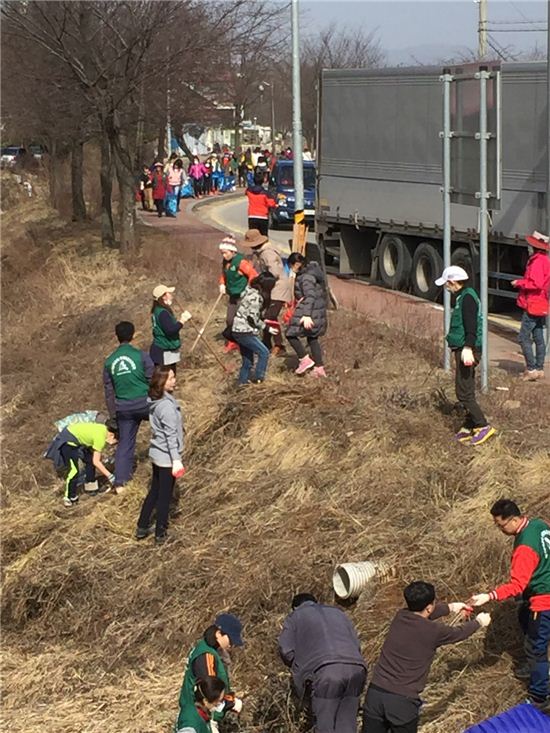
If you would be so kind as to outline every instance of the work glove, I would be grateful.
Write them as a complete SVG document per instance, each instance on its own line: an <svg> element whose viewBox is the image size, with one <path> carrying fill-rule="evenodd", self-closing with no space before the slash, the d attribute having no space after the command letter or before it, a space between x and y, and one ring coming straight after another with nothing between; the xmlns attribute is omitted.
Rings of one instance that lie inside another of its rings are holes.
<svg viewBox="0 0 550 733"><path fill-rule="evenodd" d="M311 317L307 316L303 316L300 321L300 322L306 330L310 330L314 327L314 323Z"/></svg>
<svg viewBox="0 0 550 733"><path fill-rule="evenodd" d="M475 619L479 624L482 627L487 627L490 625L491 621L491 616L490 614L486 612L482 612L477 615Z"/></svg>
<svg viewBox="0 0 550 733"><path fill-rule="evenodd" d="M269 334L275 336L279 334L280 333L279 329L278 329L274 327L269 327L268 330Z"/></svg>
<svg viewBox="0 0 550 733"><path fill-rule="evenodd" d="M183 312L180 317L180 322L183 324L187 322L187 321L191 319L191 314L187 310Z"/></svg>
<svg viewBox="0 0 550 733"><path fill-rule="evenodd" d="M113 486L115 482L115 475L112 473L107 476L107 480L111 486Z"/></svg>
<svg viewBox="0 0 550 733"><path fill-rule="evenodd" d="M490 595L487 593L481 593L479 594L474 594L471 598L471 602L474 607L482 606L490 601Z"/></svg>
<svg viewBox="0 0 550 733"><path fill-rule="evenodd" d="M219 293L222 295L226 294L226 287L224 283L220 283L219 286Z"/></svg>
<svg viewBox="0 0 550 733"><path fill-rule="evenodd" d="M172 476L176 478L179 478L184 475L185 471L185 469L181 461L179 460L175 460L172 464Z"/></svg>
<svg viewBox="0 0 550 733"><path fill-rule="evenodd" d="M475 362L475 359L472 348L466 346L462 348L461 355L461 359L462 363L466 366L473 366Z"/></svg>
<svg viewBox="0 0 550 733"><path fill-rule="evenodd" d="M234 700L232 711L238 714L242 711L243 703L241 699L236 697Z"/></svg>
<svg viewBox="0 0 550 733"><path fill-rule="evenodd" d="M471 607L464 603L460 602L453 602L448 604L450 613L455 614L461 611L470 611Z"/></svg>

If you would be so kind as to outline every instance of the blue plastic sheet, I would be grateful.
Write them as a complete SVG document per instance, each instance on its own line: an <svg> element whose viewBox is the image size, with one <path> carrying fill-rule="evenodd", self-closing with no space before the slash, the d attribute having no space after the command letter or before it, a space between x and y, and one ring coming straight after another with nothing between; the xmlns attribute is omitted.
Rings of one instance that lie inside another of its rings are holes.
<svg viewBox="0 0 550 733"><path fill-rule="evenodd" d="M526 704L521 704L485 721L468 728L464 733L550 733L550 716L542 712L532 705Z"/></svg>

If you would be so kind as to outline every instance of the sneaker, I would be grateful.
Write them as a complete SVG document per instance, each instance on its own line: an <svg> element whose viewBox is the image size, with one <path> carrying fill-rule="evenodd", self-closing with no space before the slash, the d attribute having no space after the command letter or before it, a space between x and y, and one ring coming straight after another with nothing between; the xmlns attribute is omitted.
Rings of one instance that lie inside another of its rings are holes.
<svg viewBox="0 0 550 733"><path fill-rule="evenodd" d="M544 370L537 370L537 380L541 380L545 379L545 375Z"/></svg>
<svg viewBox="0 0 550 733"><path fill-rule="evenodd" d="M522 381L528 382L537 381L539 372L535 368L535 370L526 370L522 376Z"/></svg>
<svg viewBox="0 0 550 733"><path fill-rule="evenodd" d="M63 502L64 506L68 508L72 508L76 505L78 501L78 497L72 499L65 497L64 496Z"/></svg>
<svg viewBox="0 0 550 733"><path fill-rule="evenodd" d="M143 528L138 526L136 529L135 535L135 539L139 541L146 538L151 534L154 529L154 525L146 528Z"/></svg>
<svg viewBox="0 0 550 733"><path fill-rule="evenodd" d="M306 371L315 366L315 363L311 357L307 355L299 360L299 364L297 368L294 373L298 375L304 374Z"/></svg>
<svg viewBox="0 0 550 733"><path fill-rule="evenodd" d="M98 482L96 479L95 481L91 482L86 482L84 485L84 491L87 493L97 493L99 489Z"/></svg>
<svg viewBox="0 0 550 733"><path fill-rule="evenodd" d="M475 428L472 432L472 436L470 442L471 445L475 446L480 445L485 442L496 433L496 429L489 425L479 428Z"/></svg>
<svg viewBox="0 0 550 733"><path fill-rule="evenodd" d="M235 350L236 350L240 349L237 343L232 341L228 341L225 345L224 349L224 353L229 353Z"/></svg>
<svg viewBox="0 0 550 733"><path fill-rule="evenodd" d="M327 376L324 366L316 366L308 373L308 377L315 378L326 378Z"/></svg>
<svg viewBox="0 0 550 733"><path fill-rule="evenodd" d="M455 435L454 437L457 442L465 443L470 441L472 437L472 430L465 427L462 427Z"/></svg>
<svg viewBox="0 0 550 733"><path fill-rule="evenodd" d="M155 544L157 545L161 545L165 543L168 539L168 535L166 532L160 535L155 535Z"/></svg>
<svg viewBox="0 0 550 733"><path fill-rule="evenodd" d="M524 680L530 679L531 673L531 667L527 664L514 668L514 675L517 679Z"/></svg>
<svg viewBox="0 0 550 733"><path fill-rule="evenodd" d="M537 698L531 695L530 695L523 701L525 705L526 704L531 705L535 707L543 712L550 712L550 698L541 699L543 698Z"/></svg>

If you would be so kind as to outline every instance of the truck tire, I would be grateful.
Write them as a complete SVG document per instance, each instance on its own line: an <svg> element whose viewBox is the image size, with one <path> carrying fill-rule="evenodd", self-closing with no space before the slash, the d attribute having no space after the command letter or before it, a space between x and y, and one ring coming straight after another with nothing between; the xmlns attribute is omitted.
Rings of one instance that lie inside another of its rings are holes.
<svg viewBox="0 0 550 733"><path fill-rule="evenodd" d="M416 296L425 299L435 301L440 293L440 289L435 284L435 279L440 276L443 269L443 261L436 245L429 242L420 242L414 252L412 263L411 280L413 292Z"/></svg>
<svg viewBox="0 0 550 733"><path fill-rule="evenodd" d="M466 247L460 246L453 250L451 256L451 264L462 267L468 274L472 282L475 283L476 279L473 269L473 262L470 250Z"/></svg>
<svg viewBox="0 0 550 733"><path fill-rule="evenodd" d="M395 290L402 290L408 285L411 271L412 262L412 258L406 243L402 238L396 235L385 235L381 241L378 253L378 266L380 278L385 285Z"/></svg>

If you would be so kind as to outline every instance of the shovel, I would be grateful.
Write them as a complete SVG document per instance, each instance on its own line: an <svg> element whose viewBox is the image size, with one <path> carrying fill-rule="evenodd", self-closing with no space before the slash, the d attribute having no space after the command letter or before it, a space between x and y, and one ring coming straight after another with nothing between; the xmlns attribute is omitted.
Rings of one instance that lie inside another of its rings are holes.
<svg viewBox="0 0 550 733"><path fill-rule="evenodd" d="M231 374L232 370L226 366L213 348L207 340L203 336L202 341L209 351L214 357L225 373ZM198 335L199 339L202 335L199 329L193 322L191 318L188 322L192 327ZM179 309L183 308L180 303L174 299L174 302Z"/></svg>

